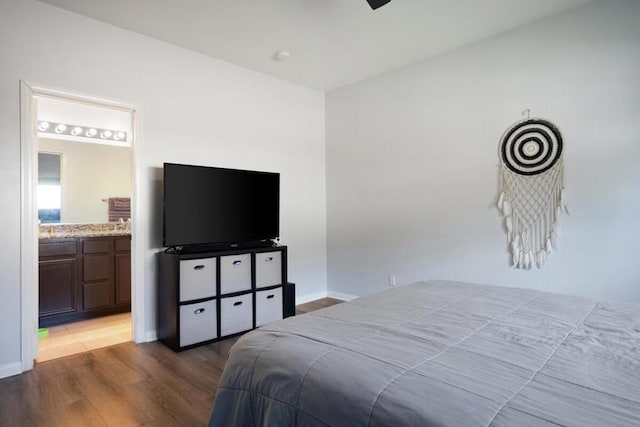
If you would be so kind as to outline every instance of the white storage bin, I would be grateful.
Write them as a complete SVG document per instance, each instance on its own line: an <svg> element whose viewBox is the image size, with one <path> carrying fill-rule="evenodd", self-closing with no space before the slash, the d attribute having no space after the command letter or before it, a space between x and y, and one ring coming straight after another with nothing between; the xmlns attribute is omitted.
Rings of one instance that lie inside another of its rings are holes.
<svg viewBox="0 0 640 427"><path fill-rule="evenodd" d="M253 327L253 293L232 297L222 298L220 307L221 313L221 335L224 336L252 329Z"/></svg>
<svg viewBox="0 0 640 427"><path fill-rule="evenodd" d="M282 251L276 251L272 252L260 252L256 253L256 287L263 287L283 284L282 283Z"/></svg>
<svg viewBox="0 0 640 427"><path fill-rule="evenodd" d="M216 300L210 300L204 302L180 306L180 346L185 346L202 342L217 338L217 323Z"/></svg>
<svg viewBox="0 0 640 427"><path fill-rule="evenodd" d="M283 300L282 287L256 292L256 327L258 327L283 318Z"/></svg>
<svg viewBox="0 0 640 427"><path fill-rule="evenodd" d="M220 276L221 294L225 294L244 291L247 290L251 290L251 253L246 254L232 255L220 257Z"/></svg>
<svg viewBox="0 0 640 427"><path fill-rule="evenodd" d="M216 295L216 258L202 258L198 259L180 260L179 299L181 302L212 297Z"/></svg>

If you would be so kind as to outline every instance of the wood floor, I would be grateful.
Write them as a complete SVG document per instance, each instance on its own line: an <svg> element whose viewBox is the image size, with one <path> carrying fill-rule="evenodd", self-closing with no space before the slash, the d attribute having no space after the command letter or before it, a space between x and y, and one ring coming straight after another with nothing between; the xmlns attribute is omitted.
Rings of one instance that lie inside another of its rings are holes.
<svg viewBox="0 0 640 427"><path fill-rule="evenodd" d="M129 342L37 364L33 371L0 380L0 426L205 426L210 415L219 379L229 351L238 338L232 338L179 353L175 353L158 342L135 344ZM339 300L327 298L297 306L297 313L301 314L339 303Z"/></svg>

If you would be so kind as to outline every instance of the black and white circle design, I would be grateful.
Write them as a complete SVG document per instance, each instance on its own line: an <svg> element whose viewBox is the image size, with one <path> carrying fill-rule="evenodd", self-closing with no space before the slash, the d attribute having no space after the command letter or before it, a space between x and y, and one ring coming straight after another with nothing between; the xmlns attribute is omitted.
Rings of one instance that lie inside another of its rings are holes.
<svg viewBox="0 0 640 427"><path fill-rule="evenodd" d="M517 123L507 130L500 143L500 154L502 162L512 171L521 175L535 175L545 172L558 162L562 154L563 144L561 133L556 126L546 120L538 119L529 119L524 121Z"/></svg>

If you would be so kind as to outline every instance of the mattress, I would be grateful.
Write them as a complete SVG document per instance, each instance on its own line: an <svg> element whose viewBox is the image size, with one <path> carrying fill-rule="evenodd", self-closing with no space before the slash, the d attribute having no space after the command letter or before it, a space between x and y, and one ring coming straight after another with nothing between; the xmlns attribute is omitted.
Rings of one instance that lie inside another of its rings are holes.
<svg viewBox="0 0 640 427"><path fill-rule="evenodd" d="M210 421L211 426L540 426L640 426L640 305L597 303L586 299L531 290L446 281L430 281L397 288L270 324L242 336L232 348L219 384Z"/></svg>

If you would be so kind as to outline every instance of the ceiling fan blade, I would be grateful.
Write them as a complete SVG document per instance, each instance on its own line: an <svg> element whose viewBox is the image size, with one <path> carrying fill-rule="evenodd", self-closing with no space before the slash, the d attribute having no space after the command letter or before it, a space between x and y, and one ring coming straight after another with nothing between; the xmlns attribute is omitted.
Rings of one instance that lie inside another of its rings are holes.
<svg viewBox="0 0 640 427"><path fill-rule="evenodd" d="M390 2L392 0L367 0L367 1L372 9L374 10Z"/></svg>

